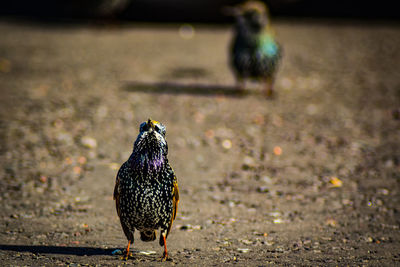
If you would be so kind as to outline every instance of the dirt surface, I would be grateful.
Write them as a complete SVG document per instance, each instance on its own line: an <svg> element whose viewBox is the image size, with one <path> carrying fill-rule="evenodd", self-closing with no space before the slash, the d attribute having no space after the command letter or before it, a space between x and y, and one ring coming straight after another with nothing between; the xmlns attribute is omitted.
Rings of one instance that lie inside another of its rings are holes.
<svg viewBox="0 0 400 267"><path fill-rule="evenodd" d="M185 265L251 265L374 266L381 265L392 266L400 264L400 71L400 27L396 25L326 21L282 21L275 24L277 35L284 48L284 59L276 82L277 96L272 100L264 99L257 84L250 84L247 93L241 95L235 90L233 76L227 64L227 46L230 39L230 27L197 26L193 33L190 27L171 26L125 24L95 27L82 25L47 25L0 21L1 152L0 157L0 257L1 265L24 266L90 265L107 266L145 264L154 266ZM163 251L157 242L145 243L136 238L133 258L125 262L112 252L127 245L117 216L112 195L117 169L129 156L141 122L151 117L166 124L170 160L178 178L181 196L177 219L167 242L172 262L157 262Z"/></svg>

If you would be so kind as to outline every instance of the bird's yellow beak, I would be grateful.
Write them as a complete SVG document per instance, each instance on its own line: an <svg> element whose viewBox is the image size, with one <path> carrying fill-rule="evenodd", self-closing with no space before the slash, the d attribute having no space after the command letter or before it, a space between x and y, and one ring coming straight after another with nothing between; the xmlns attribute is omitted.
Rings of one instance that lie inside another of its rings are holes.
<svg viewBox="0 0 400 267"><path fill-rule="evenodd" d="M147 122L148 126L154 130L155 129L155 125L159 123L158 121L152 120L150 117Z"/></svg>
<svg viewBox="0 0 400 267"><path fill-rule="evenodd" d="M149 118L147 123L150 128L154 129L155 125L154 126L154 121Z"/></svg>

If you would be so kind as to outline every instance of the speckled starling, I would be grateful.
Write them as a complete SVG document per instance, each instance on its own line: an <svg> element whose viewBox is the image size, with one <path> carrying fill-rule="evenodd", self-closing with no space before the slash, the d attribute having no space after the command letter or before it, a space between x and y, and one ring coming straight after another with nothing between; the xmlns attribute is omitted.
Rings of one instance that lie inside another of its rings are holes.
<svg viewBox="0 0 400 267"><path fill-rule="evenodd" d="M179 199L179 193L177 179L172 168L167 160L168 146L165 138L166 130L165 126L159 122L150 119L146 122L143 122L140 126L140 132L134 144L132 153L129 158L120 168L117 175L114 191L114 198L116 202L116 208L124 232L128 240L128 244L125 259L129 257L129 250L130 246L134 241L134 232L136 228L140 233L140 239L143 241L154 241L156 238L156 230L160 229L160 238L159 242L160 246L164 246L164 252L162 260L167 260L168 256L166 240L171 229L172 223L176 216Z"/></svg>
<svg viewBox="0 0 400 267"><path fill-rule="evenodd" d="M265 85L264 91L267 97L273 95L273 85L277 68L281 58L281 47L276 41L271 26L267 8L265 4L259 1L248 1L243 4L231 9L230 14L234 15L236 19L236 23L234 36L231 47L230 56L230 62L235 74L238 83L241 89L244 89L244 85L245 79L255 79L263 81Z"/></svg>

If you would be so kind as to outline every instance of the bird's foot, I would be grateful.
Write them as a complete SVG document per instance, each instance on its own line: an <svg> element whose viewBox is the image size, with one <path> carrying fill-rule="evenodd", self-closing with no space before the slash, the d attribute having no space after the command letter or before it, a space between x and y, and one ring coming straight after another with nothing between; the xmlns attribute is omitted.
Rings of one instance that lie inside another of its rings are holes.
<svg viewBox="0 0 400 267"><path fill-rule="evenodd" d="M246 90L246 85L244 80L242 79L238 79L236 83L236 88L238 93L241 94L245 94Z"/></svg>
<svg viewBox="0 0 400 267"><path fill-rule="evenodd" d="M121 261L122 260L128 260L128 259L133 257L133 253L131 252L126 254L122 256L120 256Z"/></svg>
<svg viewBox="0 0 400 267"><path fill-rule="evenodd" d="M266 83L265 83L263 92L265 97L268 99L272 99L276 96L275 95L274 89L273 82L271 79L267 79Z"/></svg>
<svg viewBox="0 0 400 267"><path fill-rule="evenodd" d="M270 89L268 89L264 91L264 96L268 99L274 99L276 94L275 94L274 90Z"/></svg>
<svg viewBox="0 0 400 267"><path fill-rule="evenodd" d="M162 257L160 259L161 262L168 261L172 261L171 257L170 259L168 255L168 254L164 252Z"/></svg>
<svg viewBox="0 0 400 267"><path fill-rule="evenodd" d="M245 92L246 91L246 87L244 83L241 83L237 85L237 91L240 92Z"/></svg>
<svg viewBox="0 0 400 267"><path fill-rule="evenodd" d="M240 96L243 96L249 93L248 92L246 89L247 88L241 87L236 91L239 93L236 93Z"/></svg>

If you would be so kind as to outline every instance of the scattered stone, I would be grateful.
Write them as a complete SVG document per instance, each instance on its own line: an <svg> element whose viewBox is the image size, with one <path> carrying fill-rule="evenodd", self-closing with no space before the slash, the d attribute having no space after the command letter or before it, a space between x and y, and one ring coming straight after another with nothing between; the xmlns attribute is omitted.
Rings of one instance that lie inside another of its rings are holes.
<svg viewBox="0 0 400 267"><path fill-rule="evenodd" d="M91 149L97 148L97 140L93 138L88 136L84 136L83 138L82 136L81 143L83 146L88 148Z"/></svg>
<svg viewBox="0 0 400 267"><path fill-rule="evenodd" d="M151 255L156 254L156 251L139 251L136 253L146 255Z"/></svg>
<svg viewBox="0 0 400 267"><path fill-rule="evenodd" d="M247 253L251 250L248 248L237 248L238 251L242 253Z"/></svg>
<svg viewBox="0 0 400 267"><path fill-rule="evenodd" d="M186 231L201 230L202 228L202 226L200 225L193 225L188 224L184 225L178 227L180 228L178 229Z"/></svg>
<svg viewBox="0 0 400 267"><path fill-rule="evenodd" d="M332 176L334 177L331 177L329 181L332 187L342 187L343 183L338 177Z"/></svg>
<svg viewBox="0 0 400 267"><path fill-rule="evenodd" d="M331 227L336 227L337 225L337 221L334 219L330 219L332 218L328 219L325 221L325 224Z"/></svg>
<svg viewBox="0 0 400 267"><path fill-rule="evenodd" d="M285 222L281 219L279 218L278 218L277 218L273 220L273 223L276 224L281 224Z"/></svg>
<svg viewBox="0 0 400 267"><path fill-rule="evenodd" d="M226 140L223 140L221 144L223 148L228 150L232 148L232 141L228 139L224 139Z"/></svg>
<svg viewBox="0 0 400 267"><path fill-rule="evenodd" d="M243 240L240 240L240 242L246 245L252 245L253 243L253 241L245 239L241 239Z"/></svg>

